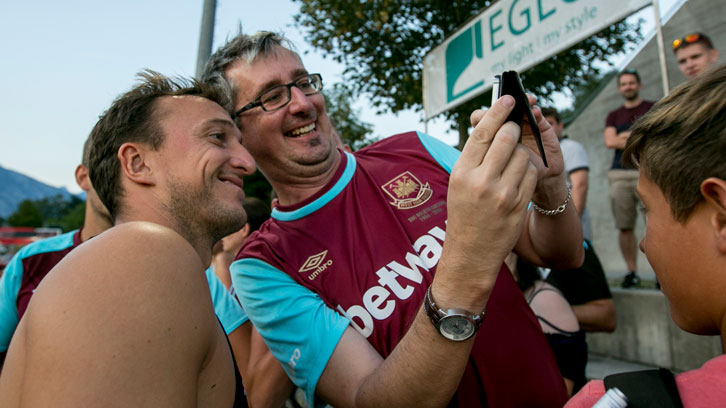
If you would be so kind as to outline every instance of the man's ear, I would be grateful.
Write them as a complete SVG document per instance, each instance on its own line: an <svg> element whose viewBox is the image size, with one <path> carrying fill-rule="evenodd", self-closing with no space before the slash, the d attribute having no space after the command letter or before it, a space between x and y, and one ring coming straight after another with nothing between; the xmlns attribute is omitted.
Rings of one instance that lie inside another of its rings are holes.
<svg viewBox="0 0 726 408"><path fill-rule="evenodd" d="M711 220L711 224L716 238L717 246L722 253L726 254L726 180L714 177L710 177L701 183L701 192L707 204L712 211Z"/></svg>
<svg viewBox="0 0 726 408"><path fill-rule="evenodd" d="M120 163L121 171L124 176L137 183L147 185L154 185L156 182L152 169L148 162L148 150L146 147L136 143L128 142L121 145L118 152L118 156Z"/></svg>
<svg viewBox="0 0 726 408"><path fill-rule="evenodd" d="M718 60L718 56L719 56L718 50L714 49L710 49L709 52L711 61L714 62Z"/></svg>
<svg viewBox="0 0 726 408"><path fill-rule="evenodd" d="M88 169L85 165L79 164L75 171L75 177L77 184L81 188L87 193L91 187Z"/></svg>
<svg viewBox="0 0 726 408"><path fill-rule="evenodd" d="M250 234L250 230L251 228L249 223L245 223L244 227L241 229L243 237L242 239L243 243Z"/></svg>

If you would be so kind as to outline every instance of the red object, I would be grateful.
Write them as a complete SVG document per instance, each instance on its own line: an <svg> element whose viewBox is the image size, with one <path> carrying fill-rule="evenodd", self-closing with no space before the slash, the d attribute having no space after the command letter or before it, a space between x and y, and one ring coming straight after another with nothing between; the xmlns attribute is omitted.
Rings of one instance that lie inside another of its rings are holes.
<svg viewBox="0 0 726 408"><path fill-rule="evenodd" d="M38 240L49 237L60 235L62 232L60 228L45 228L23 227L0 227L0 247L4 247L3 252L7 249L7 253L0 253L0 269L4 268L14 253L18 251L21 247Z"/></svg>

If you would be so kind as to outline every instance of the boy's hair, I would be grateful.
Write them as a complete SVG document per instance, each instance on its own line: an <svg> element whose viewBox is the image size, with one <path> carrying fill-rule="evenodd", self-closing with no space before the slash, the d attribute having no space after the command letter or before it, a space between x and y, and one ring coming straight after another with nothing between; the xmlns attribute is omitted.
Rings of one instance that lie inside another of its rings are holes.
<svg viewBox="0 0 726 408"><path fill-rule="evenodd" d="M91 146L92 145L91 141L91 137L89 136L84 143L83 147L81 164L87 168L89 168L89 162Z"/></svg>
<svg viewBox="0 0 726 408"><path fill-rule="evenodd" d="M676 88L634 124L623 154L623 162L630 167L641 167L643 174L660 188L669 204L674 218L683 224L703 198L700 191L701 182L710 176L726 179L726 99L726 65L721 65Z"/></svg>
<svg viewBox="0 0 726 408"><path fill-rule="evenodd" d="M553 117L556 121L558 123L562 123L561 117L557 110L557 109L550 107L545 107L540 111L542 111L542 115L545 117Z"/></svg>
<svg viewBox="0 0 726 408"><path fill-rule="evenodd" d="M203 97L219 104L228 110L232 107L231 98L227 89L206 85L194 80L187 80L180 78L173 80L151 70L147 70L137 74L142 82L129 91L119 96L101 116L89 135L90 147L87 158L91 182L99 197L114 220L118 214L123 193L120 180L120 162L116 156L122 144L129 142L143 143L155 149L160 147L165 137L159 123L161 113L156 108L156 102L160 97L189 95Z"/></svg>

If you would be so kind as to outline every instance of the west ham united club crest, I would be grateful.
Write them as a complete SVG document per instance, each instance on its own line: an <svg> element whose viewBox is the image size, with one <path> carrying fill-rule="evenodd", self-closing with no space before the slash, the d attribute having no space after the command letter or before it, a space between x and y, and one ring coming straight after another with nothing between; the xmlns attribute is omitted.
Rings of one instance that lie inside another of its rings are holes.
<svg viewBox="0 0 726 408"><path fill-rule="evenodd" d="M408 209L417 207L428 201L432 195L432 190L428 183L422 184L411 172L406 171L380 187L394 200L390 204L399 209Z"/></svg>

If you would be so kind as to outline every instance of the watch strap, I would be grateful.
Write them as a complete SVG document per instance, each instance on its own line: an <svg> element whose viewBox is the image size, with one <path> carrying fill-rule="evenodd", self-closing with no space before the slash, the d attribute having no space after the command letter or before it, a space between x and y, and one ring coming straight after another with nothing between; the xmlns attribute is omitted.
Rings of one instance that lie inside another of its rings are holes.
<svg viewBox="0 0 726 408"><path fill-rule="evenodd" d="M439 307L435 302L432 295L431 290L432 285L429 285L424 298L424 308L427 315L432 323L438 330L439 322L443 317L447 316L452 312L457 312L455 313L466 315L471 318L474 323L476 329L478 330L481 325L486 314L486 308L479 314L474 314L462 309L450 309L444 310Z"/></svg>

